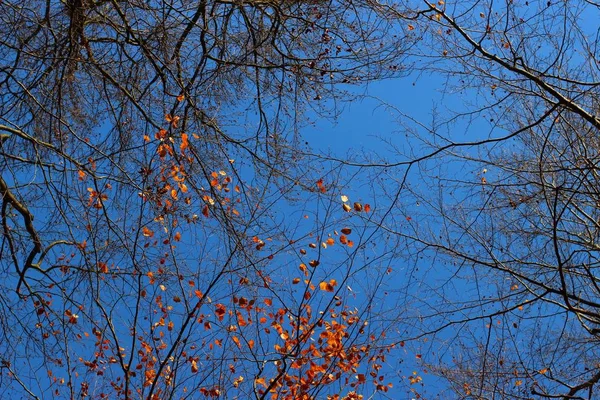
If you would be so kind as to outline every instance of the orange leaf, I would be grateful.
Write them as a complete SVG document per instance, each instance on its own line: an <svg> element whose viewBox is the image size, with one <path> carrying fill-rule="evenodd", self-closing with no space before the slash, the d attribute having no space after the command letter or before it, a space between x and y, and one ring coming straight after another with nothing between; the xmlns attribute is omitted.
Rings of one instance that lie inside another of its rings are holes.
<svg viewBox="0 0 600 400"><path fill-rule="evenodd" d="M354 210L358 212L361 212L363 208L361 204L357 202L355 202L354 205Z"/></svg>
<svg viewBox="0 0 600 400"><path fill-rule="evenodd" d="M272 306L272 299L268 298L266 298L265 297L264 302L267 306Z"/></svg>
<svg viewBox="0 0 600 400"><path fill-rule="evenodd" d="M165 139L167 137L168 133L166 130L162 129L160 131L155 134L155 138L161 140Z"/></svg>
<svg viewBox="0 0 600 400"><path fill-rule="evenodd" d="M86 173L84 171L80 170L78 172L78 178L81 182L82 181L85 179L86 175Z"/></svg>
<svg viewBox="0 0 600 400"><path fill-rule="evenodd" d="M346 227L341 229L341 233L344 233L342 234L347 235L351 234L351 229Z"/></svg>
<svg viewBox="0 0 600 400"><path fill-rule="evenodd" d="M365 204L364 207L364 212L368 213L369 212L371 211L371 206L369 204Z"/></svg>
<svg viewBox="0 0 600 400"><path fill-rule="evenodd" d="M219 321L223 321L226 312L226 308L225 305L221 304L217 304L216 306L215 315L218 317Z"/></svg>
<svg viewBox="0 0 600 400"><path fill-rule="evenodd" d="M154 234L152 230L151 230L147 227L143 227L142 231L143 235L143 236L148 237L152 237Z"/></svg>
<svg viewBox="0 0 600 400"><path fill-rule="evenodd" d="M264 376L263 378L259 378L255 379L255 385L261 385L267 388L268 386L265 381L265 380Z"/></svg>
<svg viewBox="0 0 600 400"><path fill-rule="evenodd" d="M103 262L100 262L98 265L100 272L104 273L108 273L109 269L107 264Z"/></svg>
<svg viewBox="0 0 600 400"><path fill-rule="evenodd" d="M184 132L181 136L181 140L180 149L182 152L186 149L188 148L189 144L188 139L188 135L185 133Z"/></svg>
<svg viewBox="0 0 600 400"><path fill-rule="evenodd" d="M320 192L325 193L326 191L326 189L323 183L323 179L321 177L316 183L320 191Z"/></svg>
<svg viewBox="0 0 600 400"><path fill-rule="evenodd" d="M333 292L334 290L334 288L337 283L336 281L332 279L328 282L321 282L319 285L320 290L328 292Z"/></svg>
<svg viewBox="0 0 600 400"><path fill-rule="evenodd" d="M351 209L351 207L347 204L343 204L343 209L345 212L349 212Z"/></svg>
<svg viewBox="0 0 600 400"><path fill-rule="evenodd" d="M328 238L326 242L327 245L334 245L335 242L333 238Z"/></svg>
<svg viewBox="0 0 600 400"><path fill-rule="evenodd" d="M176 241L180 241L181 237L181 233L179 232L177 232L174 236L174 240Z"/></svg>

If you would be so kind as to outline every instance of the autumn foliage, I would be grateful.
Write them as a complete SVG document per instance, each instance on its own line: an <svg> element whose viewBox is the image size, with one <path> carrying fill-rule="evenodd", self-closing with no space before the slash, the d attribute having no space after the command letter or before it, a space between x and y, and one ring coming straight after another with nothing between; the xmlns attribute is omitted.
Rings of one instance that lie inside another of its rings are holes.
<svg viewBox="0 0 600 400"><path fill-rule="evenodd" d="M480 398L593 398L600 378L597 344L600 333L600 287L597 276L600 229L600 129L598 83L596 3L545 1L319 1L227 0L0 1L0 345L0 398L184 399L307 399L350 400L377 398L475 397ZM353 114L350 126L322 128L345 113ZM372 104L373 114L360 114Z"/></svg>
<svg viewBox="0 0 600 400"><path fill-rule="evenodd" d="M165 115L166 128L131 140L141 152L136 169L125 178L104 178L112 160L90 161L66 173L72 195L70 204L76 215L68 229L68 239L50 243L44 251L49 265L33 264L21 270L13 308L22 315L22 329L30 335L26 343L13 347L3 360L4 367L24 390L61 397L124 398L164 399L174 397L301 399L361 399L363 392L387 392L392 386L381 371L391 347L385 344L385 331L371 329L359 302L348 297L354 274L349 268L328 272L328 259L336 261L335 251L350 255L354 250L353 229L346 225L371 209L357 202L347 210L348 196L332 193L323 177L307 182L306 193L338 205L328 219L341 221L339 228L330 225L326 234L309 226L321 226L306 215L300 219L303 225L290 237L258 222L257 213L271 213L251 193L256 189L242 180L234 159L225 159L218 170L206 169L201 156L201 135L183 132L178 126L179 116ZM25 350L34 354L31 362L37 366L30 375L20 372L19 353ZM19 224L4 216L5 232L10 241Z"/></svg>

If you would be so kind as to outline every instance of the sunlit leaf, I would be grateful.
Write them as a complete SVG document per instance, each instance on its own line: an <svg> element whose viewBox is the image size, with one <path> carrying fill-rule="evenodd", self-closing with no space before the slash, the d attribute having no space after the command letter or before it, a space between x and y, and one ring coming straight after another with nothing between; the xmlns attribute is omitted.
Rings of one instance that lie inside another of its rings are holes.
<svg viewBox="0 0 600 400"><path fill-rule="evenodd" d="M181 140L180 149L182 152L184 151L189 147L188 136L185 132L181 136Z"/></svg>
<svg viewBox="0 0 600 400"><path fill-rule="evenodd" d="M337 284L336 280L333 279L328 282L322 281L324 282L320 282L319 286L320 290L328 292L334 292L335 289L334 288Z"/></svg>
<svg viewBox="0 0 600 400"><path fill-rule="evenodd" d="M266 382L264 377L259 378L255 379L255 384L256 386L261 385L265 388L269 387L268 386Z"/></svg>

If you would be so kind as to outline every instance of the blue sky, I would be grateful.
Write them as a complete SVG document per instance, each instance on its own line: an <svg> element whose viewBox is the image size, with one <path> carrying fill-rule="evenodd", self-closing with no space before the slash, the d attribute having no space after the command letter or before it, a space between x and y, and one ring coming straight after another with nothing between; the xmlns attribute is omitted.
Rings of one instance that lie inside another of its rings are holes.
<svg viewBox="0 0 600 400"><path fill-rule="evenodd" d="M426 230L433 235L445 228L440 220L435 220L433 211L444 208L446 199L451 206L473 206L474 211L485 188L477 186L483 179L494 180L495 171L485 169L485 161L468 163L440 157L413 167L401 191L406 166L366 168L351 166L343 169L334 161L321 161L326 155L338 160L402 162L423 154L435 146L426 142L443 140L428 131L430 124L439 124L455 112L465 109L464 102L477 103L478 95L487 96L494 89L477 86L466 92L449 93L442 75L431 75L427 73L347 88L355 100L332 103L326 99L312 101L311 107L335 106L340 113L330 120L310 110L300 134L316 157L308 158L316 164L282 166L311 178L324 178L328 191L322 196L313 188L305 193L295 188L265 188L265 208L255 211L250 203L244 211L264 213L264 225L252 225L245 233L266 239L273 231L278 241L272 263L269 258L271 247L268 242L260 268L245 266L251 271L273 270L281 278L292 278L298 273L297 265L303 258L289 244L289 239L298 240L298 246L321 241L346 224L351 227L361 249L349 250L336 244L333 251L324 251L320 245L309 255L323 257L314 277L316 281L332 277L340 281L352 270L352 275L342 289L349 305L364 305L369 301L361 296L375 291L376 298L365 316L370 316L373 329L389 329L389 341L407 341L388 357L386 366L395 386L388 397L400 399L412 397L405 390L414 370L422 379L428 394L434 395L445 388L445 382L426 373L417 355L434 365L439 358L449 362L455 353L454 328L447 329L427 340L415 339L422 327L421 315L435 315L436 307L443 309L445 302L466 301L469 296L477 301L492 293L505 291L504 283L491 274L479 283L476 270L454 265L430 252L418 253L408 236ZM218 273L222 256L228 250L227 232L219 231L213 220L201 219L197 227L177 245L184 250L173 260L196 274L199 289L208 282L207 275ZM459 142L501 135L505 132L489 121L490 116L482 113L440 127L440 135ZM126 336L135 292L130 300L111 299L119 306L114 311L122 325L122 334ZM347 195L351 202L370 203L375 210L369 214L343 214L340 195ZM486 305L481 302L468 311L431 318L429 327L485 311ZM143 208L136 192L129 199L115 201L114 220L119 220L121 213ZM245 181L236 183L251 185L255 173L261 171L240 155L235 164ZM249 111L243 122L235 119L248 110L237 110L228 129L240 131L242 137L257 117ZM73 176L63 182L86 203L89 183L78 180L73 169ZM138 259L143 267L155 268L163 249L151 249ZM479 321L471 332L474 340L483 341L491 330L487 321ZM430 179L440 174L449 182L458 184L458 190L450 194L435 185L443 180ZM226 301L233 288L224 283L211 295L216 301ZM283 279L279 286L295 301L301 292ZM145 223L156 231L156 237L162 234L161 225L140 211ZM122 244L129 244L131 227L123 223ZM486 149L463 148L461 152L484 157ZM327 295L315 301L315 306L326 307L330 300ZM189 208L199 216L203 203L199 200ZM51 222L49 216L40 211L38 223ZM241 102L252 101L252 94L240 93ZM109 280L101 282L105 292L112 294ZM153 147L148 145L148 159L156 158ZM187 316L182 313L172 319L178 323ZM135 245L152 240L140 236ZM103 138L105 127L99 127L98 137ZM79 228L82 235L87 235L83 222ZM56 307L71 307L56 300ZM284 201L279 189L290 195ZM218 160L228 169L228 160ZM182 298L190 288L181 288ZM255 289L261 295L273 292ZM155 287L156 295L165 290ZM142 142L141 135L131 140ZM112 165L100 165L110 171ZM125 258L115 262L129 263ZM154 306L148 301L148 312ZM131 222L135 231L137 220ZM441 204L434 203L438 195ZM75 257L73 264L81 262Z"/></svg>

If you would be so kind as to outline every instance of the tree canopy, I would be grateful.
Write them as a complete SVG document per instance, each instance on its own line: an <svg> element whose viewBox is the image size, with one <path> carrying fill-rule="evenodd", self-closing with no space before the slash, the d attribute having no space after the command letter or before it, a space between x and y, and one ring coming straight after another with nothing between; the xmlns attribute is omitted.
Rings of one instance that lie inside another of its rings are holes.
<svg viewBox="0 0 600 400"><path fill-rule="evenodd" d="M418 397L592 399L600 377L596 342L600 336L599 217L598 20L600 3L555 1L420 1L216 0L140 1L99 0L31 1L0 1L0 275L0 394L28 398L169 398L342 399ZM351 152L343 155L305 139L313 121L345 119L344 105L366 98L370 87L389 82L432 86L433 107L415 114L391 102L380 105L398 119L389 132L380 132L381 152L369 153L350 142Z"/></svg>

